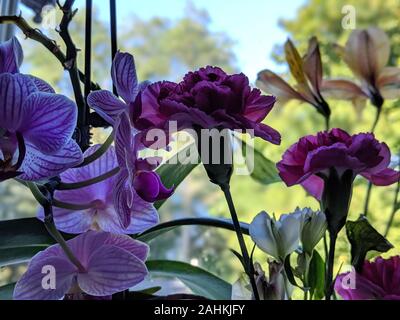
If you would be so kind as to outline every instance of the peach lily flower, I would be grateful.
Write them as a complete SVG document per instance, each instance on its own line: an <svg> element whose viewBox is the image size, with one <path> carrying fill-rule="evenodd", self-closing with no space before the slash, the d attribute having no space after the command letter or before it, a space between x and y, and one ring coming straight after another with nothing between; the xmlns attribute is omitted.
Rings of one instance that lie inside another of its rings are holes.
<svg viewBox="0 0 400 320"><path fill-rule="evenodd" d="M340 54L345 62L359 81L358 83L342 79L327 80L323 81L322 88L324 95L334 98L356 101L365 101L369 99L373 105L377 107L379 113L385 99L392 99L400 97L400 68L387 66L390 58L390 42L388 37L384 31L374 26L364 30L354 30L350 35L345 47L336 46Z"/></svg>
<svg viewBox="0 0 400 320"><path fill-rule="evenodd" d="M322 114L328 122L331 112L328 105L321 94L321 87L323 80L323 71L318 41L316 37L312 37L309 41L308 50L304 57L301 57L295 46L289 38L284 45L286 60L289 66L290 72L296 81L296 85L292 86L275 73L270 70L263 70L258 75L257 86L264 91L276 95L279 101L284 103L290 100L294 99L311 104L316 108L318 112Z"/></svg>

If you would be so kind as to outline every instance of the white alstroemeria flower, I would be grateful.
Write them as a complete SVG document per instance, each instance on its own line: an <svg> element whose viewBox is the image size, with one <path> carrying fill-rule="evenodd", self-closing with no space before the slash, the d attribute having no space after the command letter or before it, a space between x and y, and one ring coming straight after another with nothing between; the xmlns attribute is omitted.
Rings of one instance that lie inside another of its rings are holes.
<svg viewBox="0 0 400 320"><path fill-rule="evenodd" d="M270 255L279 261L283 262L287 256L298 248L300 240L300 233L302 221L302 215L296 214L285 214L280 216L279 220L272 218L264 211L256 216L250 225L249 230L251 238L261 250Z"/></svg>
<svg viewBox="0 0 400 320"><path fill-rule="evenodd" d="M322 211L314 211L309 208L300 209L298 207L295 212L303 216L303 220L301 230L301 240L303 248L303 251L311 256L313 251L315 247L323 237L326 231L327 227L326 216Z"/></svg>

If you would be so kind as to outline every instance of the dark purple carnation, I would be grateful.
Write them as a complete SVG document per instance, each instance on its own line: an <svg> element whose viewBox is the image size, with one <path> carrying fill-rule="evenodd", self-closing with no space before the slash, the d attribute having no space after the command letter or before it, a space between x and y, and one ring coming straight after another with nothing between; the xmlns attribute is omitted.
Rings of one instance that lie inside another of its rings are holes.
<svg viewBox="0 0 400 320"><path fill-rule="evenodd" d="M380 257L379 257L373 262L365 261L361 273L354 273L353 276L348 273L342 274L337 277L335 284L335 289L342 298L346 300L400 300L400 256L395 256L386 260Z"/></svg>
<svg viewBox="0 0 400 320"><path fill-rule="evenodd" d="M257 89L251 89L248 78L243 74L228 75L221 68L208 66L195 72L188 73L182 82L178 84L171 82L158 82L146 88L142 95L142 112L138 122L141 126L164 128L168 127L168 121L177 121L178 130L190 128L200 128L209 129L214 128L225 129L253 129L255 135L275 144L280 144L280 134L269 126L261 123L271 110L275 102L275 97L261 95L261 91Z"/></svg>
<svg viewBox="0 0 400 320"><path fill-rule="evenodd" d="M347 170L352 170L354 178L358 173L370 181L375 185L382 186L390 185L396 182L400 179L400 173L388 167L390 163L391 155L390 151L387 145L376 140L372 133L362 133L351 136L346 132L340 129L333 129L329 132L319 132L316 136L310 135L302 138L285 152L282 159L277 165L281 178L288 186L292 186L296 184L301 184L314 196L319 199L321 198L324 183L322 177L327 176L330 168L335 168L340 175Z"/></svg>

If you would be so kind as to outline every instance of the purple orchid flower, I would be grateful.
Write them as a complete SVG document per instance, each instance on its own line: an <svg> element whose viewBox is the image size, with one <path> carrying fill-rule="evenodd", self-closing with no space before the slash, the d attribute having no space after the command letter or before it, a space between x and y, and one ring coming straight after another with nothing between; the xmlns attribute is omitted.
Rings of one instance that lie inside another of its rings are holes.
<svg viewBox="0 0 400 320"><path fill-rule="evenodd" d="M118 180L116 175L98 183L82 188L71 190L56 191L54 195L56 199L64 202L85 205L89 204L90 208L76 211L54 207L53 214L57 229L70 234L79 234L91 230L101 230L118 234L134 234L142 232L158 223L159 219L158 214L154 206L137 195L136 191L132 190L132 203L128 211L119 214L118 210L121 206L114 206L113 197L114 188ZM69 183L74 183L95 178L108 172L118 167L117 157L116 156L115 149L112 145L104 155L86 166L78 168L69 169L61 174L62 181ZM119 216L126 214L130 215L130 223L126 228L122 227ZM89 148L83 155L87 157L94 153L101 145L96 145ZM44 215L43 208L39 210L38 219L44 220Z"/></svg>
<svg viewBox="0 0 400 320"><path fill-rule="evenodd" d="M49 84L38 78L18 73L23 56L21 47L17 40L14 38L0 45L0 159L0 181L17 176L24 180L34 181L46 179L57 175L65 170L78 164L82 161L82 154L79 147L71 138L75 127L77 116L76 105L69 99L64 96L56 94Z"/></svg>
<svg viewBox="0 0 400 320"><path fill-rule="evenodd" d="M136 134L136 130L131 127L127 114L122 113L116 125L116 138L115 142L117 159L120 169L116 179L116 185L114 191L114 204L120 216L121 222L124 227L128 227L131 222L131 214L134 203L134 199L138 196L142 199L150 203L168 198L172 195L174 188L169 189L164 186L158 174L153 171L160 163L161 159L157 157L151 157L144 159L138 157L138 153L143 146L140 141L140 135Z"/></svg>
<svg viewBox="0 0 400 320"><path fill-rule="evenodd" d="M340 274L335 281L335 290L342 296L344 300L400 300L400 256L395 256L388 259L384 259L380 256L374 262L365 261L361 273L354 273L353 277L348 273ZM348 283L346 282L352 278L353 282L354 283Z"/></svg>
<svg viewBox="0 0 400 320"><path fill-rule="evenodd" d="M105 120L109 123L114 126L119 117L124 112L128 112L129 108L134 108L135 101L142 86L138 84L134 59L132 55L127 53L117 52L112 65L111 74L114 86L116 87L118 95L124 100L119 99L112 92L105 90L100 90L90 93L88 97L88 104L93 109Z"/></svg>
<svg viewBox="0 0 400 320"><path fill-rule="evenodd" d="M282 180L289 186L300 184L312 195L320 200L322 195L324 184L323 178L328 174L330 168L335 168L340 175L347 170L351 170L354 177L359 174L378 186L387 186L400 180L400 173L388 167L390 164L391 154L387 145L376 140L372 133L362 133L351 136L346 132L337 128L327 132L321 132L314 136L310 135L302 138L288 149L283 156L283 158L277 165Z"/></svg>
<svg viewBox="0 0 400 320"><path fill-rule="evenodd" d="M89 231L66 242L81 265L81 269L72 264L58 244L52 246L34 256L30 262L27 271L16 284L13 296L15 300L60 300L67 294L76 294L80 292L95 297L104 297L129 289L144 280L148 272L144 263L148 254L148 246L125 235L116 235L104 232ZM43 288L43 282L46 275L43 271L50 267L53 269L55 278L54 288Z"/></svg>

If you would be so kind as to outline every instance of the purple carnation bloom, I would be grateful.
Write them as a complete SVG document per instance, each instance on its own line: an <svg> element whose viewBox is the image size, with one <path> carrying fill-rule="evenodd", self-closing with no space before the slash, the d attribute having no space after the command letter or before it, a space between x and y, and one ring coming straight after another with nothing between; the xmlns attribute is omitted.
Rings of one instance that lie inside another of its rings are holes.
<svg viewBox="0 0 400 320"><path fill-rule="evenodd" d="M128 289L143 281L148 272L144 263L148 254L148 246L125 235L116 235L104 232L89 231L67 242L69 247L82 266L82 270L70 262L61 247L57 244L50 247L34 256L28 265L28 269L14 287L14 300L58 300L63 298L67 293L79 291L91 296L99 297L108 296ZM48 266L53 267L55 277L55 289L45 289L42 284L46 275L43 271Z"/></svg>
<svg viewBox="0 0 400 320"><path fill-rule="evenodd" d="M248 78L243 74L228 75L221 68L208 66L195 72L189 72L180 84L169 82L159 82L149 86L142 93L142 111L137 123L143 126L162 128L166 129L169 121L177 121L178 130L200 127L206 129L218 128L223 129L253 129L255 135L275 144L280 144L280 134L269 126L261 123L271 110L275 102L275 97L261 95L261 91L257 89L251 89Z"/></svg>
<svg viewBox="0 0 400 320"><path fill-rule="evenodd" d="M53 212L55 222L58 229L64 232L74 234L79 234L91 230L100 230L120 234L124 233L129 234L134 234L142 232L158 223L158 215L156 210L152 204L139 197L136 192L132 189L132 204L128 212L119 213L116 208L120 208L120 205L115 206L113 197L117 191L116 184L118 180L116 175L98 183L82 188L70 190L56 191L54 196L57 200L78 205L90 205L88 209L75 211L61 208L54 207ZM115 148L111 146L105 154L93 162L86 166L67 170L61 174L62 181L69 183L75 183L92 179L111 171L118 166ZM130 218L130 223L127 228L122 227L119 216L125 214L129 214ZM101 145L91 146L83 155L87 157L94 153ZM44 215L43 209L40 209L38 217L43 221Z"/></svg>
<svg viewBox="0 0 400 320"><path fill-rule="evenodd" d="M41 79L31 76L19 74L19 66L22 60L22 50L17 40L13 38L0 46L0 152L0 180L13 176L8 172L18 170L14 176L19 175L20 179L35 181L45 179L57 175L66 169L74 166L82 161L82 154L79 147L71 138L76 124L77 114L76 105L69 99L64 96L55 94L53 89Z"/></svg>
<svg viewBox="0 0 400 320"><path fill-rule="evenodd" d="M335 284L335 289L342 298L346 300L400 300L400 256L395 256L386 260L380 257L379 257L373 262L365 261L361 273L355 273L353 278L349 273L342 274L337 277ZM354 281L353 286L345 280L349 278Z"/></svg>
<svg viewBox="0 0 400 320"><path fill-rule="evenodd" d="M128 227L131 222L131 213L134 206L134 199L138 196L142 199L150 203L170 197L173 192L173 188L169 189L165 187L157 173L153 171L159 164L161 159L157 157L152 157L144 159L138 157L138 152L142 146L140 142L140 136L132 132L136 130L131 127L127 114L123 113L120 118L117 124L116 141L115 140L117 160L120 168L120 170L116 178L116 185L114 191L114 203L120 216L123 227Z"/></svg>
<svg viewBox="0 0 400 320"><path fill-rule="evenodd" d="M346 132L340 129L333 129L329 132L319 132L316 136L310 135L302 138L285 152L282 159L277 165L280 177L289 186L300 184L317 199L321 199L324 185L323 177L327 177L330 168L335 168L340 176L347 170L351 170L354 178L358 173L370 181L375 185L386 186L394 183L400 180L400 173L388 167L390 164L391 154L387 145L376 140L372 133L362 133L351 136Z"/></svg>

